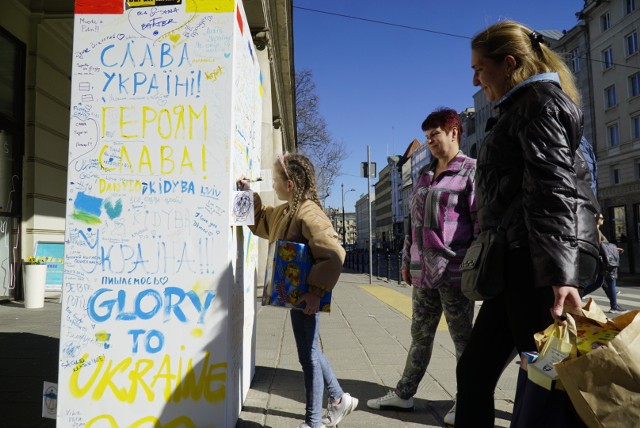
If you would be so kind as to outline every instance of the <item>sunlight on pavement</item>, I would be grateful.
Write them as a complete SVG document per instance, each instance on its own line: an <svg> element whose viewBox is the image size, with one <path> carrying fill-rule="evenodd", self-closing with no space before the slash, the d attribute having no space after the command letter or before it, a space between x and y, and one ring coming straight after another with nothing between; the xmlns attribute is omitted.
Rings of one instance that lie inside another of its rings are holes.
<svg viewBox="0 0 640 428"><path fill-rule="evenodd" d="M412 310L411 297L402 293L396 291L382 286L372 285L360 285L359 287L394 309L406 316L407 318L411 319L412 315ZM438 330L448 330L448 329L445 319L441 316L440 321L438 326Z"/></svg>

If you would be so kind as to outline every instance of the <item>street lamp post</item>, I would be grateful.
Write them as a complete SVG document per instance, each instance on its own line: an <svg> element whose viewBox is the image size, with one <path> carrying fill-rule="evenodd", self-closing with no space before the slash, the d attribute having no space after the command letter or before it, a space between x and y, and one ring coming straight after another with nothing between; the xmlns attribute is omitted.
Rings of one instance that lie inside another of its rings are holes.
<svg viewBox="0 0 640 428"><path fill-rule="evenodd" d="M373 239L372 230L372 206L371 201L372 197L371 192L371 177L376 178L376 163L371 163L370 154L370 147L371 146L367 145L367 157L366 168L364 168L365 174L367 177L368 221L368 234L369 232L368 241L369 265L369 275L370 285L372 282L373 265L372 250Z"/></svg>
<svg viewBox="0 0 640 428"><path fill-rule="evenodd" d="M344 201L344 197L345 193L347 193L351 191L355 191L355 189L350 189L345 192L344 189L344 184L341 184L342 196L342 218L343 222L342 223L342 236L343 246L346 246L346 227L345 216Z"/></svg>

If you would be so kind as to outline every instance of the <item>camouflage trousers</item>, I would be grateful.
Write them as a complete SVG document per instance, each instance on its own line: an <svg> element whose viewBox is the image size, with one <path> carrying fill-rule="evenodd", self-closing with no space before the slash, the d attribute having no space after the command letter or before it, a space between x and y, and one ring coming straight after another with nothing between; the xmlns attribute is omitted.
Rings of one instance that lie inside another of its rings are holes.
<svg viewBox="0 0 640 428"><path fill-rule="evenodd" d="M469 339L471 333L474 310L474 303L466 298L459 288L443 287L437 289L413 288L412 305L413 312L411 330L412 341L408 353L403 374L395 389L398 396L404 399L414 396L430 362L436 332L443 310L456 353L456 358L459 359Z"/></svg>

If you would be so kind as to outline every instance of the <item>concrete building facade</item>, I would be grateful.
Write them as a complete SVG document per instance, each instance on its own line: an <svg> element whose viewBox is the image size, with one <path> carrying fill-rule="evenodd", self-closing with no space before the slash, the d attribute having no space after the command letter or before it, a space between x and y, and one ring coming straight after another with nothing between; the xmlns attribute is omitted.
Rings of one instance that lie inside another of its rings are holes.
<svg viewBox="0 0 640 428"><path fill-rule="evenodd" d="M376 225L376 219L375 215L371 215L371 229L369 229L369 194L365 193L357 200L355 205L356 227L356 243L358 249L368 249L370 241L371 240L371 244L375 249L375 233L371 233L372 230L375 231ZM375 214L375 193L371 192L371 212Z"/></svg>
<svg viewBox="0 0 640 428"><path fill-rule="evenodd" d="M474 107L469 107L459 114L463 130L460 143L460 150L469 157L477 158L478 136L476 132L476 115Z"/></svg>
<svg viewBox="0 0 640 428"><path fill-rule="evenodd" d="M626 250L621 260L621 271L635 273L640 265L640 252L638 248L640 237L640 45L638 40L640 31L640 3L636 0L613 0L609 1L587 0L579 16L583 20L588 36L590 65L592 70L591 84L593 109L593 132L598 162L598 196L605 218L605 235Z"/></svg>
<svg viewBox="0 0 640 428"><path fill-rule="evenodd" d="M379 178L377 182L374 186L375 192L375 216L376 220L374 229L377 249L385 249L390 248L393 232L392 196L391 173L393 169L392 164L387 164L379 173Z"/></svg>

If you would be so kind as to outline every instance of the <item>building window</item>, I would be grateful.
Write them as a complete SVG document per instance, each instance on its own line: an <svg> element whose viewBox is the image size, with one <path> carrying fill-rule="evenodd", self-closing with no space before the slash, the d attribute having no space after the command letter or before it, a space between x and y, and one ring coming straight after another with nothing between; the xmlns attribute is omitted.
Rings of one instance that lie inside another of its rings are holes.
<svg viewBox="0 0 640 428"><path fill-rule="evenodd" d="M638 40L637 31L625 36L625 40L626 54L628 56L632 55L638 52Z"/></svg>
<svg viewBox="0 0 640 428"><path fill-rule="evenodd" d="M640 160L636 160L635 165L635 178L636 180L640 180Z"/></svg>
<svg viewBox="0 0 640 428"><path fill-rule="evenodd" d="M611 47L608 47L608 48L602 51L602 58L603 70L606 70L612 67L613 67L613 51Z"/></svg>
<svg viewBox="0 0 640 428"><path fill-rule="evenodd" d="M605 89L605 102L606 108L611 108L617 105L617 99L616 94L615 85L613 85L606 88Z"/></svg>
<svg viewBox="0 0 640 428"><path fill-rule="evenodd" d="M616 123L607 127L607 131L609 146L614 147L619 145L620 144L619 137L619 133L618 124Z"/></svg>
<svg viewBox="0 0 640 428"><path fill-rule="evenodd" d="M631 127L632 137L635 141L636 140L640 139L640 115L638 115L631 118Z"/></svg>
<svg viewBox="0 0 640 428"><path fill-rule="evenodd" d="M625 11L627 15L631 13L636 10L635 0L626 0L626 6Z"/></svg>
<svg viewBox="0 0 640 428"><path fill-rule="evenodd" d="M613 242L627 242L628 237L626 223L626 213L625 206L623 205L621 206L615 206L610 209L612 214L610 218L613 229Z"/></svg>
<svg viewBox="0 0 640 428"><path fill-rule="evenodd" d="M600 16L600 21L601 29L602 33L610 28L610 16L608 11L606 12Z"/></svg>
<svg viewBox="0 0 640 428"><path fill-rule="evenodd" d="M579 57L578 48L574 49L570 52L570 64L571 70L575 73L576 73L580 71L580 59Z"/></svg>
<svg viewBox="0 0 640 428"><path fill-rule="evenodd" d="M611 167L611 183L612 185L619 184L620 182L620 171L618 166L616 165Z"/></svg>
<svg viewBox="0 0 640 428"><path fill-rule="evenodd" d="M630 97L634 97L640 95L640 72L638 72L628 77L629 87L629 91Z"/></svg>

